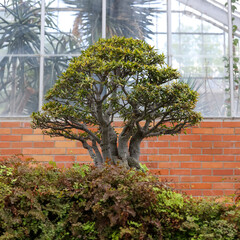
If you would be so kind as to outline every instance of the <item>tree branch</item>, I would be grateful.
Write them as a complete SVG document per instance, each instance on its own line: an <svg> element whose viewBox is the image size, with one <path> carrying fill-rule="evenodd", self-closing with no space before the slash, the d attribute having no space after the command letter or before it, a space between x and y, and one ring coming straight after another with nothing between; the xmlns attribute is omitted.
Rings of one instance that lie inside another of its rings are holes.
<svg viewBox="0 0 240 240"><path fill-rule="evenodd" d="M183 128L186 128L192 125L190 124L186 124L185 122L183 123L177 124L174 128L170 129L161 129L161 130L156 132L152 132L146 135L145 137L150 137L163 135L167 135L167 134L171 135L179 133Z"/></svg>
<svg viewBox="0 0 240 240"><path fill-rule="evenodd" d="M128 146L128 142L130 138L132 135L132 130L133 126L132 123L129 123L125 125L122 131L119 136L118 141L118 153L120 158L122 159L126 159L129 155Z"/></svg>
<svg viewBox="0 0 240 240"><path fill-rule="evenodd" d="M103 162L103 158L96 143L96 141L92 140L92 147L95 152L97 159L99 159L99 161L102 165Z"/></svg>
<svg viewBox="0 0 240 240"><path fill-rule="evenodd" d="M68 120L67 118L67 123L73 128L84 131L85 132L89 135L90 135L93 140L100 144L101 140L91 131L89 130L85 124L80 124L80 123L75 121L73 118L69 117L70 119Z"/></svg>

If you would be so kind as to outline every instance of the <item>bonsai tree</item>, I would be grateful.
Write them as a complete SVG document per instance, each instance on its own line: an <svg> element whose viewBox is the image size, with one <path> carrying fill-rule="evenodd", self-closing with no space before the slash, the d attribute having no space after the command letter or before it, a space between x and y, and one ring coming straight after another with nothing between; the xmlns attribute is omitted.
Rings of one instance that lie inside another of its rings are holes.
<svg viewBox="0 0 240 240"><path fill-rule="evenodd" d="M87 150L97 166L107 161L114 164L121 164L131 167L139 168L140 145L144 138L178 133L185 128L197 124L201 119L201 114L194 111L198 94L185 83L172 81L180 76L176 69L171 68L164 63L164 54L159 54L149 45L143 41L130 38L115 37L106 40L101 39L82 53L79 57L72 59L68 68L59 78L55 85L49 91L46 96L47 103L43 107L41 112L32 113L32 120L33 128L43 128L43 133L52 136L62 136L69 139L80 141ZM116 116L122 120L122 133L115 132L114 123Z"/></svg>

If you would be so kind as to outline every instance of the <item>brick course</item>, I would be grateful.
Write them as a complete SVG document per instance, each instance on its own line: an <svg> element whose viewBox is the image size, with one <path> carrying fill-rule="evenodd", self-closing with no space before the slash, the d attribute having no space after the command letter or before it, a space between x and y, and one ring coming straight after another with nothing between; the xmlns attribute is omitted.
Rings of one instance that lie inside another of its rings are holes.
<svg viewBox="0 0 240 240"><path fill-rule="evenodd" d="M221 120L217 121L209 121L205 120L197 127L187 129L187 134L181 134L174 136L163 136L146 139L141 146L141 159L142 163L146 164L153 174L159 175L159 179L164 179L171 180L174 186L189 194L196 196L204 196L227 195L234 193L236 189L240 187L240 121L225 121ZM0 159L16 154L23 154L27 157L32 157L39 161L46 163L54 160L59 167L70 167L74 162L81 163L91 163L91 159L87 152L78 141L65 140L63 137L55 137L43 136L39 129L34 130L30 128L30 123L17 121L13 122L2 121L0 124ZM122 123L117 121L116 126L121 127Z"/></svg>

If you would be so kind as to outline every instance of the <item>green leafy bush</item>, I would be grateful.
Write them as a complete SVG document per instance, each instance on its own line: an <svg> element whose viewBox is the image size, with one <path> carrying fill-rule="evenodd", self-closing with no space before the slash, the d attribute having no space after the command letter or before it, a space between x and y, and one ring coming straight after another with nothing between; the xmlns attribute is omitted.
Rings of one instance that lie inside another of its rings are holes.
<svg viewBox="0 0 240 240"><path fill-rule="evenodd" d="M157 178L145 173L111 165L107 165L102 168L97 168L93 166L76 165L69 169L62 170L53 166L47 167L28 161L22 161L19 157L14 157L1 163L0 168L0 240L26 240L35 239L46 240L107 239L117 240L124 239L182 239L197 239L201 240L224 239L228 240L239 239L240 233L240 212L237 205L227 205L206 200L197 200L173 191L163 182L159 182Z"/></svg>
<svg viewBox="0 0 240 240"><path fill-rule="evenodd" d="M223 202L216 202L214 198L206 199L194 199L189 197L185 197L183 206L181 209L179 214L182 219L180 226L177 228L175 233L171 233L166 239L180 239L215 240L222 239L227 240L240 239L240 210L238 206L233 204L229 205Z"/></svg>
<svg viewBox="0 0 240 240"><path fill-rule="evenodd" d="M41 165L33 166L31 162L24 162L16 157L2 163L0 174L1 206L0 211L0 239L45 239L151 239L158 239L162 236L161 219L158 212L155 207L157 200L157 195L154 189L155 187L159 191L164 188L162 183L158 182L156 178L149 176L144 173L119 167L106 165L105 167L100 169L93 166L75 166L64 171L54 167L47 168Z"/></svg>

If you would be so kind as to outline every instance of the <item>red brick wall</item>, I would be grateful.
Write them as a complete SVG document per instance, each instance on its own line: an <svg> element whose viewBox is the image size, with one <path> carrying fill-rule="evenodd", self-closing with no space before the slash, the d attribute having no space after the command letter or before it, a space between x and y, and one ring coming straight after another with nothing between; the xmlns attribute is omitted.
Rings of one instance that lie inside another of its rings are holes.
<svg viewBox="0 0 240 240"><path fill-rule="evenodd" d="M237 180L240 179L240 121L204 121L199 126L187 130L187 134L181 134L177 136L164 136L148 139L142 143L142 151L141 161L156 174L161 174L161 178L171 180L175 186L192 195L197 196L224 195L233 194L240 185ZM0 122L0 152L1 158L17 154L23 154L28 157L32 157L39 161L44 162L55 161L59 167L69 167L73 162L86 163L92 162L88 152L82 148L81 143L74 141L67 141L63 138L52 138L42 135L40 130L31 130L29 122Z"/></svg>

